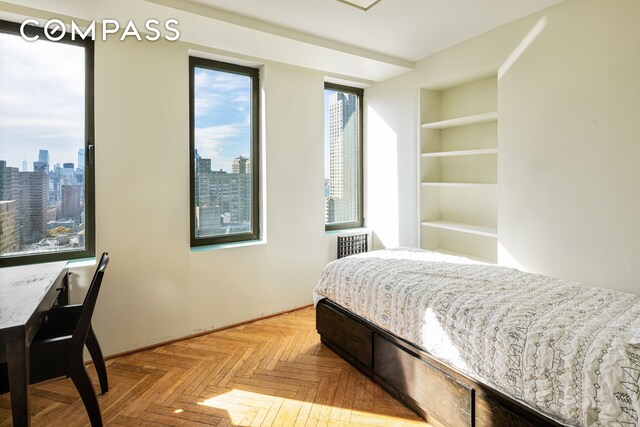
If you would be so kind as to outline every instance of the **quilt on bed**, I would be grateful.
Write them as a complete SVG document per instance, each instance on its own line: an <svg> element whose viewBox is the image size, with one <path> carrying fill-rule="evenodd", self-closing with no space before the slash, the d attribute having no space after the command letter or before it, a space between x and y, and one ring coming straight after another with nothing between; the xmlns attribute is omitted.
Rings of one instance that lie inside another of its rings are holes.
<svg viewBox="0 0 640 427"><path fill-rule="evenodd" d="M565 424L587 426L635 426L640 424L640 349L632 344L635 332L640 330L640 296L570 282L508 268L489 265L417 249L399 248L351 256L327 264L314 291L315 302L326 297L371 322L413 343L438 359L552 417Z"/></svg>

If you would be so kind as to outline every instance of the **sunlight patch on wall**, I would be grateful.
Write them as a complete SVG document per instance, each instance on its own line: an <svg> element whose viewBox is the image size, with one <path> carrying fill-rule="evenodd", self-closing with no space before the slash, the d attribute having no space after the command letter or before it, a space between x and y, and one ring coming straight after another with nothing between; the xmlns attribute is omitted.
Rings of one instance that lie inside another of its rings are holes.
<svg viewBox="0 0 640 427"><path fill-rule="evenodd" d="M498 245L498 261L499 265L514 268L521 270L524 270L522 266L510 252L499 242Z"/></svg>
<svg viewBox="0 0 640 427"><path fill-rule="evenodd" d="M534 26L505 61L498 69L498 79L501 79L511 67L520 57L540 34L546 26L547 22L546 16L543 16Z"/></svg>
<svg viewBox="0 0 640 427"><path fill-rule="evenodd" d="M367 151L367 195L368 215L367 224L372 230L385 248L395 247L399 245L399 201L398 196L399 192L398 183L398 146L397 135L370 105L367 110L367 128L368 132Z"/></svg>

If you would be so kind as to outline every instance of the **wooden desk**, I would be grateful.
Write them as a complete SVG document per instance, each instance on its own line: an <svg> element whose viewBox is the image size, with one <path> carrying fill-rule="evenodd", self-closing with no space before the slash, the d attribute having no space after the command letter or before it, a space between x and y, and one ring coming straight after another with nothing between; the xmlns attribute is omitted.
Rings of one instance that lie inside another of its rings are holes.
<svg viewBox="0 0 640 427"><path fill-rule="evenodd" d="M65 289L66 293L68 270L66 261L5 268L0 269L0 357L6 355L8 367L13 423L15 427L29 425L29 347L34 337L61 290Z"/></svg>

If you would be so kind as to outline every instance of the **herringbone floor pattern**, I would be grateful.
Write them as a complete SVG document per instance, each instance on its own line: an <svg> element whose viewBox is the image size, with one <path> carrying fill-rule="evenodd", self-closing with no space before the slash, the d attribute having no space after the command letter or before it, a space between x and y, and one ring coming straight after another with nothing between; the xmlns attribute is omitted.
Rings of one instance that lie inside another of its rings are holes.
<svg viewBox="0 0 640 427"><path fill-rule="evenodd" d="M315 313L312 307L195 338L113 359L107 362L111 390L105 396L99 396L104 421L110 426L272 426L321 426L348 425L387 426L428 425L322 344L315 330ZM31 418L33 426L88 426L88 419L81 401L70 379L61 379L31 387ZM0 396L0 427L11 426L9 394ZM92 377L97 388L97 378L91 368Z"/></svg>

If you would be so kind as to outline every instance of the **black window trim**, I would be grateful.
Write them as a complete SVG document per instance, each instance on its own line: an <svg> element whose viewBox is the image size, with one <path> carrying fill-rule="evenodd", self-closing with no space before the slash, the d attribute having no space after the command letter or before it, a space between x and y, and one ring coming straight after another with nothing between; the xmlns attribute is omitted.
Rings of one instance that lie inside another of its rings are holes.
<svg viewBox="0 0 640 427"><path fill-rule="evenodd" d="M189 129L190 183L190 248L256 240L260 240L260 223L261 219L260 212L260 177L259 126L259 69L189 55ZM195 168L195 110L194 106L195 78L195 68L203 68L248 76L251 80L251 157L252 223L252 230L248 232L196 238Z"/></svg>
<svg viewBox="0 0 640 427"><path fill-rule="evenodd" d="M85 47L85 153L84 176L85 206L85 249L23 255L7 256L0 256L0 267L4 267L78 259L95 258L95 132L94 109L94 41L88 36L85 40L78 36L74 41L68 32L60 41L51 41L46 39L44 29L33 25L24 25L24 33L31 37L37 35L44 41L54 43L62 43ZM20 36L20 30L21 24L0 19L0 33L12 34Z"/></svg>
<svg viewBox="0 0 640 427"><path fill-rule="evenodd" d="M358 217L356 221L340 222L327 224L325 221L325 231L330 231L350 229L363 227L365 222L364 213L364 181L363 158L363 107L364 89L360 88L343 85L328 82L324 82L324 91L329 90L342 92L352 94L358 96L358 108L359 112L358 119L359 120L358 127L358 196L357 204L358 208Z"/></svg>

